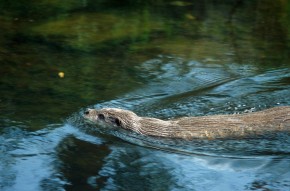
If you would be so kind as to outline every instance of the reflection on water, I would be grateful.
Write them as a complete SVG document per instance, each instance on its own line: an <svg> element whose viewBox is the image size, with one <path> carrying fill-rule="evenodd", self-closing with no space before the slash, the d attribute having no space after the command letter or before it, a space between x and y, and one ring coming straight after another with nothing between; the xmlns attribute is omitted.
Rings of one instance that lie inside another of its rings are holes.
<svg viewBox="0 0 290 191"><path fill-rule="evenodd" d="M287 190L290 186L290 136L286 134L278 134L258 139L236 140L203 140L187 141L150 138L125 132L103 133L85 123L80 114L88 107L117 107L131 110L142 116L150 116L165 119L183 116L194 116L218 114L229 114L256 111L280 105L290 105L290 58L289 38L290 4L286 1L194 1L116 1L56 1L40 0L36 2L20 0L16 2L0 0L0 147L0 190L14 191L34 190ZM60 72L64 73L64 77L58 77Z"/></svg>
<svg viewBox="0 0 290 191"><path fill-rule="evenodd" d="M62 164L58 157L61 159L63 156L56 156L59 151L65 155L65 147L69 147L70 145L66 140L69 136L73 136L84 141L90 141L90 143L99 145L103 142L101 139L84 134L80 132L75 128L68 125L65 126L54 128L49 127L45 129L30 133L17 129L5 129L4 133L1 137L1 154L1 180L0 182L1 188L8 188L12 190L39 190L43 187L49 186L49 190L55 188L58 190L64 185L69 184L58 169L61 166L67 164Z"/></svg>
<svg viewBox="0 0 290 191"><path fill-rule="evenodd" d="M223 143L214 143L210 141L204 141L200 146L196 144L191 146L210 153L221 151L220 155L213 156L180 154L139 147L115 140L111 143L97 137L86 135L68 124L62 127L50 128L32 133L26 133L16 129L4 133L3 137L11 135L16 136L17 140L5 140L1 152L5 148L5 154L1 158L1 188L9 190L60 190L64 188L68 189L105 190L141 190L145 188L151 190L189 190L193 188L199 190L207 189L218 190L222 188L226 190L250 190L260 186L265 189L273 189L278 188L285 191L289 186L289 160L289 147L286 154L276 153L256 153L270 146L273 150L278 147L269 143L260 148L250 145L254 155L244 158L244 149L249 142L245 141L227 141ZM221 157L222 153L232 152L236 149L235 157ZM289 136L288 143L281 144L282 149L289 144ZM7 142L15 141L12 148ZM222 150L221 146L228 150ZM256 143L259 141L252 140Z"/></svg>

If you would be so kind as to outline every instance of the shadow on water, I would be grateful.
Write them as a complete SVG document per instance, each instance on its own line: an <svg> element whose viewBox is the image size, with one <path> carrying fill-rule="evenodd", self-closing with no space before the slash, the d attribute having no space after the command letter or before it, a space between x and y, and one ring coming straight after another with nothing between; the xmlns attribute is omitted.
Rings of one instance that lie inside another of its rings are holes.
<svg viewBox="0 0 290 191"><path fill-rule="evenodd" d="M150 138L122 131L100 132L97 127L91 127L83 121L81 114L87 107L115 107L132 110L139 115L167 119L183 116L193 116L241 113L260 110L281 105L290 105L289 33L290 5L287 1L221 1L166 1L160 0L150 1L100 1L85 0L76 2L40 0L36 2L20 0L16 2L0 0L0 159L0 190L10 191L37 190L213 190L287 190L290 186L290 137L286 134L278 134L256 139L236 140L201 140L187 141Z"/></svg>

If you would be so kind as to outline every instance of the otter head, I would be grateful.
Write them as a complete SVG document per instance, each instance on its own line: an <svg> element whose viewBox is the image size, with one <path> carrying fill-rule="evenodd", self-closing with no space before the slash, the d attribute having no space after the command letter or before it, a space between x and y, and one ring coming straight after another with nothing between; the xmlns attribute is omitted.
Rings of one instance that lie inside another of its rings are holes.
<svg viewBox="0 0 290 191"><path fill-rule="evenodd" d="M94 123L111 127L119 127L124 129L133 130L133 131L137 129L138 128L139 118L136 114L130 111L121 109L113 108L105 108L100 110L92 109L88 109L88 110L84 112L84 118Z"/></svg>

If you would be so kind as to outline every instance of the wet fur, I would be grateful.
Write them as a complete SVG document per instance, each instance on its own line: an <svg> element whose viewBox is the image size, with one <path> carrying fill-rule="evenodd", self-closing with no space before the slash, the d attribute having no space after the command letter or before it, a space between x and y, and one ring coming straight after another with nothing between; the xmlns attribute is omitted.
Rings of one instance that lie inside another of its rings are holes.
<svg viewBox="0 0 290 191"><path fill-rule="evenodd" d="M118 127L136 132L140 134L151 136L173 138L179 138L188 140L204 138L208 139L229 138L240 138L257 136L280 132L290 132L290 107L286 106L282 106L257 112L243 114L227 115L217 115L198 117L185 117L167 121L154 118L140 117L131 111L113 108L106 108L98 110L90 109L85 113L85 118L96 123L102 123L108 126L113 126Z"/></svg>

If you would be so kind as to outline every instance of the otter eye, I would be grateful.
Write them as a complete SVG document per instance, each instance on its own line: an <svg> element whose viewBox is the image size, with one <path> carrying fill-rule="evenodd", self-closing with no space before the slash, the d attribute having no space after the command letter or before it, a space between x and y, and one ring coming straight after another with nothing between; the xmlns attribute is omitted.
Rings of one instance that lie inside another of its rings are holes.
<svg viewBox="0 0 290 191"><path fill-rule="evenodd" d="M118 126L121 126L121 122L117 117L115 120L115 124Z"/></svg>
<svg viewBox="0 0 290 191"><path fill-rule="evenodd" d="M85 115L88 115L89 113L88 109L87 111L84 112Z"/></svg>
<svg viewBox="0 0 290 191"><path fill-rule="evenodd" d="M104 120L105 118L106 117L102 114L98 114L98 118L101 120Z"/></svg>

